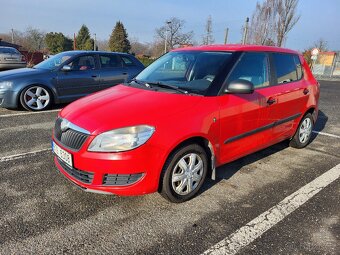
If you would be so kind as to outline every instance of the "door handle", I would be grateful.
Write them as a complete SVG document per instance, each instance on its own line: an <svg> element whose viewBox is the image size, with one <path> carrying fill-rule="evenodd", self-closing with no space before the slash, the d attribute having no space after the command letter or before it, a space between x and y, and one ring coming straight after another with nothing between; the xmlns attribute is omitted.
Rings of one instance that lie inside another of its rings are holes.
<svg viewBox="0 0 340 255"><path fill-rule="evenodd" d="M124 75L125 75L129 74L126 72L121 73Z"/></svg>
<svg viewBox="0 0 340 255"><path fill-rule="evenodd" d="M96 78L98 76L96 75L91 75L91 77Z"/></svg>
<svg viewBox="0 0 340 255"><path fill-rule="evenodd" d="M274 104L276 101L276 99L271 97L267 100L267 104L270 105Z"/></svg>
<svg viewBox="0 0 340 255"><path fill-rule="evenodd" d="M305 88L303 91L303 94L306 95L309 93L309 89Z"/></svg>

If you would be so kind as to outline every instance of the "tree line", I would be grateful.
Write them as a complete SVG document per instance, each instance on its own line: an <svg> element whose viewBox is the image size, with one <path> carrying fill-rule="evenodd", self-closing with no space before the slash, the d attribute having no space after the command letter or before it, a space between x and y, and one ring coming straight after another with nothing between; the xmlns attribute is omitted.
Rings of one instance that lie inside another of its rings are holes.
<svg viewBox="0 0 340 255"><path fill-rule="evenodd" d="M162 26L155 30L155 41L151 43L141 43L138 39L133 37L129 40L127 32L122 22L118 21L112 31L108 40L96 40L91 35L89 28L84 23L73 38L65 35L61 32L50 32L46 33L38 29L30 27L23 32L15 30L11 33L4 34L0 34L1 39L11 42L14 37L14 43L22 46L25 49L32 52L37 51L43 51L50 54L56 54L64 51L73 50L100 50L120 52L133 53L140 55L159 56L164 53L164 42L165 38L169 50L180 45L191 43L194 35L192 31L187 32L183 32L184 25L185 21L174 17L166 21L166 26Z"/></svg>

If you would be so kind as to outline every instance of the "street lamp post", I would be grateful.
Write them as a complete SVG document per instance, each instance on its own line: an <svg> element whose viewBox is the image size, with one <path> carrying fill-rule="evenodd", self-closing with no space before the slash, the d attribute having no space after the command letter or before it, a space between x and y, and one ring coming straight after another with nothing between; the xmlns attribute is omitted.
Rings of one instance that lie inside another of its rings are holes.
<svg viewBox="0 0 340 255"><path fill-rule="evenodd" d="M165 41L164 54L167 53L167 47L168 33L168 26L166 26L165 35ZM169 25L171 24L171 21L166 21L166 24Z"/></svg>
<svg viewBox="0 0 340 255"><path fill-rule="evenodd" d="M96 51L96 33L94 33L94 41L93 50Z"/></svg>

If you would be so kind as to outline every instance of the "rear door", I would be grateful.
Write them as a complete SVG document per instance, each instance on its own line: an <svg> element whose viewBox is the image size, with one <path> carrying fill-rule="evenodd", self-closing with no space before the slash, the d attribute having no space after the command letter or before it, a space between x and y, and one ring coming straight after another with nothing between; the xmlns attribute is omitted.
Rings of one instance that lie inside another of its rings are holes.
<svg viewBox="0 0 340 255"><path fill-rule="evenodd" d="M267 106L265 114L265 118L268 123L272 125L271 133L268 133L265 137L269 145L279 141L283 140L292 136L295 130L293 128L305 111L309 93L306 82L302 78L302 73L301 64L298 56L294 54L282 53L270 53L272 70L274 78L274 85L260 92L266 99Z"/></svg>
<svg viewBox="0 0 340 255"><path fill-rule="evenodd" d="M67 71L58 70L58 76L57 89L62 99L73 99L78 98L85 95L93 93L100 90L100 76L98 71L96 59L95 55L82 55L72 60L68 65L71 69Z"/></svg>
<svg viewBox="0 0 340 255"><path fill-rule="evenodd" d="M111 87L118 84L126 82L128 78L128 73L127 68L123 65L123 61L122 60L118 54L99 54L100 71L101 81L101 88L103 89Z"/></svg>
<svg viewBox="0 0 340 255"><path fill-rule="evenodd" d="M250 81L254 84L255 90L252 94L227 94L220 96L220 139L221 148L220 155L222 163L225 163L255 151L263 147L264 142L263 133L267 128L265 125L263 113L266 107L266 102L259 90L268 87L270 80L268 54L259 52L245 52L242 56L232 71L228 78L227 84L238 79L242 79Z"/></svg>

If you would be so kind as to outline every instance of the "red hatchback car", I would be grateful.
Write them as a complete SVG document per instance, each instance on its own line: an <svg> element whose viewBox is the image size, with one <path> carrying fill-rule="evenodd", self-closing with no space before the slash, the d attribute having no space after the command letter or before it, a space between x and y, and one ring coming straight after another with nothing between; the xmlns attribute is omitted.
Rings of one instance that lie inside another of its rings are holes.
<svg viewBox="0 0 340 255"><path fill-rule="evenodd" d="M276 47L256 46L225 45L221 46L205 46L177 49L163 56L144 70L131 82L114 87L78 100L63 109L56 120L52 144L56 166L66 177L79 186L88 191L121 195L139 195L159 191L164 197L173 202L183 202L193 197L199 191L208 173L214 178L216 167L284 140L290 140L291 147L300 148L304 147L309 143L318 112L319 85L301 54L291 50Z"/></svg>

